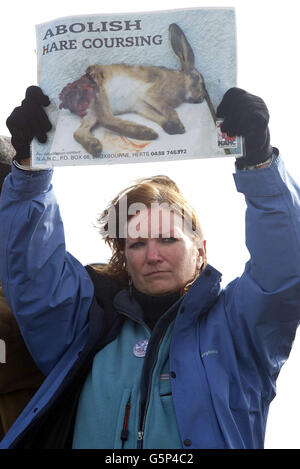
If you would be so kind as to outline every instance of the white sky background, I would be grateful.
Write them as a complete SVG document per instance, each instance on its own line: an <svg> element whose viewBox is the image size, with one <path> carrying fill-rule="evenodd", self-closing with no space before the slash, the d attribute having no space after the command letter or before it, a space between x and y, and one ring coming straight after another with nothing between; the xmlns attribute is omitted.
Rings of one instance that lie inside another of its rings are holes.
<svg viewBox="0 0 300 469"><path fill-rule="evenodd" d="M271 117L270 123L271 143L280 149L287 167L298 183L300 183L299 126L299 24L298 0L273 1L261 0L211 1L145 0L141 3L135 0L102 2L91 0L80 2L54 0L50 2L9 0L1 10L0 46L1 53L0 135L9 135L5 122L12 109L21 103L27 86L36 84L35 25L55 18L77 14L151 11L152 10L194 7L236 6L238 58L238 86L262 97L268 105ZM93 225L97 215L117 192L135 178L155 174L167 174L176 181L187 198L198 211L206 235L209 263L222 272L224 285L241 273L249 255L244 245L244 201L242 196L236 192L232 176L234 162L231 157L206 160L146 164L56 168L53 182L65 224L67 249L84 263L106 261L109 253L101 241ZM284 366L277 382L277 395L270 408L265 444L266 448L300 448L300 435L298 422L300 418L300 379L299 375L300 339L298 332L289 360Z"/></svg>

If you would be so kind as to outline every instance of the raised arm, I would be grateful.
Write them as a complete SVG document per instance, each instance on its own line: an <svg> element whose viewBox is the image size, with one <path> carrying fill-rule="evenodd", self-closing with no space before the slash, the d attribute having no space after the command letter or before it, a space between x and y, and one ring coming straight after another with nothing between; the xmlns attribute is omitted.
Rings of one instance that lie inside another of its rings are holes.
<svg viewBox="0 0 300 469"><path fill-rule="evenodd" d="M247 361L250 367L250 356L255 360L256 370L272 379L276 378L282 365L288 357L300 319L300 189L287 172L277 150L271 147L268 126L268 114L266 106L262 100L239 90L233 89L221 107L225 117L225 130L244 135L246 146L246 157L236 161L237 171L234 176L238 192L245 194L246 206L246 244L250 254L250 259L247 263L243 275L232 283L227 290L227 306L233 333L241 359ZM272 161L266 161L272 153Z"/></svg>
<svg viewBox="0 0 300 469"><path fill-rule="evenodd" d="M6 179L2 189L0 205L0 279L8 302L15 315L28 349L43 372L47 374L72 343L86 334L87 317L93 294L93 285L84 267L66 251L63 224L51 184L52 170L33 171L20 169L19 162L26 163L30 140L36 135L40 141L45 141L45 133L49 128L49 123L41 113L42 107L39 98L44 99L40 94L32 98L35 103L22 103L21 107L14 110L8 121L8 125L12 134L12 142L16 150L15 162L12 166L12 172ZM36 123L36 115L40 116L37 127Z"/></svg>

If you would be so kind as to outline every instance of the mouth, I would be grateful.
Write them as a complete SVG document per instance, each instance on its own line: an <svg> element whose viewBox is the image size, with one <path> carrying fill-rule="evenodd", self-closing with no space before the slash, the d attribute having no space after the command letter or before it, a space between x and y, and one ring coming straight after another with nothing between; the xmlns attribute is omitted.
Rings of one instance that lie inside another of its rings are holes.
<svg viewBox="0 0 300 469"><path fill-rule="evenodd" d="M158 275L160 275L168 273L168 271L153 271L155 272L151 272L145 275L146 277L150 277Z"/></svg>

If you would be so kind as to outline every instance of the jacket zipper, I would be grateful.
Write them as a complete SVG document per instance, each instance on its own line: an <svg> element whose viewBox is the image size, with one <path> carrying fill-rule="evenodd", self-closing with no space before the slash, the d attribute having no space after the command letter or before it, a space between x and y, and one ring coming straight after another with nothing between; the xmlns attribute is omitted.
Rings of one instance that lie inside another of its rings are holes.
<svg viewBox="0 0 300 469"><path fill-rule="evenodd" d="M137 449L142 449L143 447L143 433L142 431L138 431L137 447Z"/></svg>
<svg viewBox="0 0 300 469"><path fill-rule="evenodd" d="M141 404L140 404L139 425L138 435L137 442L137 449L143 449L143 443L144 431L146 416L148 408L150 398L150 394L152 383L153 372L157 361L159 351L163 338L165 334L163 334L160 339L157 349L154 362L151 369L150 380L147 391L147 396L143 415L142 417L141 410ZM142 423L141 421L142 418Z"/></svg>

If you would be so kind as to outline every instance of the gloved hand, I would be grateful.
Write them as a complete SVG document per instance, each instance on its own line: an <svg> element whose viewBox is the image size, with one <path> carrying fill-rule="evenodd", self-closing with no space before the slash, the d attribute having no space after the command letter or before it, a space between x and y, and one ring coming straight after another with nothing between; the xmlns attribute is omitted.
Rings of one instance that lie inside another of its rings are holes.
<svg viewBox="0 0 300 469"><path fill-rule="evenodd" d="M245 137L245 143L246 155L236 159L236 165L239 170L249 166L253 166L264 162L272 155L273 149L270 143L270 135L268 127L269 117L269 113L265 103L262 99L239 88L231 88L225 94L220 104L217 109L217 116L225 119L220 129L229 136L234 136L236 135Z"/></svg>
<svg viewBox="0 0 300 469"><path fill-rule="evenodd" d="M52 126L42 106L48 106L50 103L48 96L44 95L41 89L37 86L30 86L26 91L25 99L22 101L21 106L15 108L7 120L6 124L12 136L11 142L16 151L15 160L19 161L30 156L30 144L34 137L36 137L40 143L45 143L47 139L46 133L52 128Z"/></svg>

